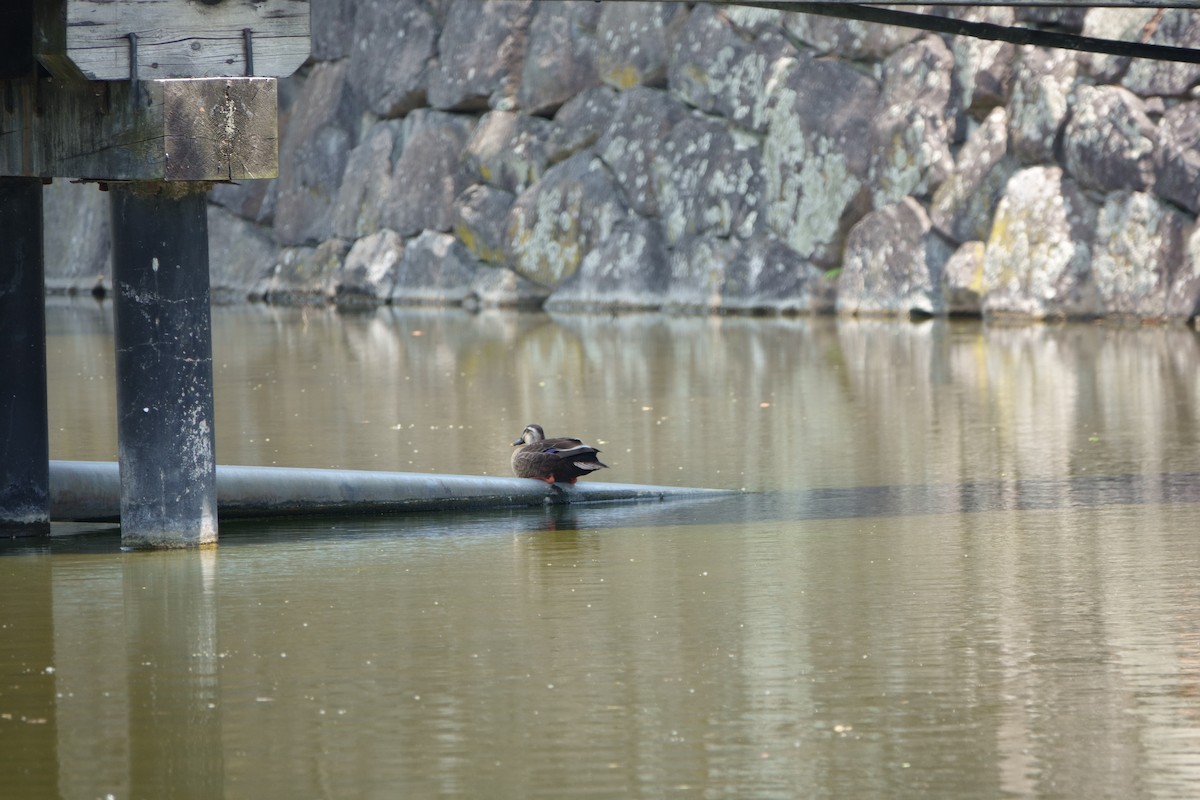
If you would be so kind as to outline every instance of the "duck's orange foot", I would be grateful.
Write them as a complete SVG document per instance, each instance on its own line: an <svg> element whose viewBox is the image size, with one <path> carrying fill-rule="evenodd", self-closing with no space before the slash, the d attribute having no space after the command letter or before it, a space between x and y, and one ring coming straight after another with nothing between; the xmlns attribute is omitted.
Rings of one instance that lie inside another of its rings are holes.
<svg viewBox="0 0 1200 800"><path fill-rule="evenodd" d="M553 475L549 475L551 476L537 478L549 484L555 484L555 479Z"/></svg>

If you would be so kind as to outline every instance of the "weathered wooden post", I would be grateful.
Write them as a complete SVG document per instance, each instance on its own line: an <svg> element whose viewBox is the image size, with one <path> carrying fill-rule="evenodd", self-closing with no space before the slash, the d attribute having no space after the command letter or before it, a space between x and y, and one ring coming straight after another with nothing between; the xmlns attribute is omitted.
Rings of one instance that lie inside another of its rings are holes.
<svg viewBox="0 0 1200 800"><path fill-rule="evenodd" d="M0 535L43 535L49 533L49 457L47 407L44 284L42 229L42 187L40 179L0 177L0 316L0 508Z"/></svg>
<svg viewBox="0 0 1200 800"><path fill-rule="evenodd" d="M200 545L217 541L216 475L206 203L204 191L187 184L159 182L131 182L110 187L113 246L113 269L119 457L122 486L121 519L124 545L154 546Z"/></svg>
<svg viewBox="0 0 1200 800"><path fill-rule="evenodd" d="M0 535L44 535L49 533L49 485L43 247L41 222L42 208L41 179L25 177L0 178ZM0 11L0 82L22 77L33 71L32 5L9 4Z"/></svg>
<svg viewBox="0 0 1200 800"><path fill-rule="evenodd" d="M67 177L95 182L111 190L116 328L119 458L122 488L122 542L133 547L172 547L213 543L217 537L207 234L205 192L212 182L274 177L278 168L276 78L290 75L310 53L308 0L11 0L0 14L0 44L22 45L28 55L0 77L0 135L0 175L32 179ZM0 200L0 233L22 221ZM45 421L44 334L42 330L41 380L41 424ZM30 444L17 442L29 463L47 459ZM40 402L33 389L21 391L21 409ZM0 494L0 520L7 512Z"/></svg>

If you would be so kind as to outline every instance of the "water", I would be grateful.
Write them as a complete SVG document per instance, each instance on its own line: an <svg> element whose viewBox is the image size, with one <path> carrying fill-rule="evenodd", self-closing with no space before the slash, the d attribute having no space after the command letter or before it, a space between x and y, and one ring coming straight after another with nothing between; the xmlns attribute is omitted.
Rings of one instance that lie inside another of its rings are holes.
<svg viewBox="0 0 1200 800"><path fill-rule="evenodd" d="M530 422L601 443L610 480L744 489L752 493L717 502L539 509L472 514L225 524L216 551L122 554L115 532L58 525L52 544L9 543L0 548L0 792L13 798L505 797L1043 797L1186 798L1200 794L1200 463L1197 456L1198 340L1190 329L1082 327L984 328L976 324L722 318L584 317L396 311L355 315L241 307L214 312L219 461L225 463L507 474L508 443ZM111 322L102 308L86 303L50 308L51 451L54 458L115 459Z"/></svg>

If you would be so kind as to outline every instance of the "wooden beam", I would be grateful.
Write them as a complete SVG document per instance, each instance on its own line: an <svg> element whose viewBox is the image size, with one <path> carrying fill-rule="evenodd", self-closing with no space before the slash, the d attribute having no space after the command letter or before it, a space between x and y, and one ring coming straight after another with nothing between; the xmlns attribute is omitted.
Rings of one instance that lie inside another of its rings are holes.
<svg viewBox="0 0 1200 800"><path fill-rule="evenodd" d="M34 47L37 58L50 73L62 79L112 80L205 77L287 77L303 64L310 52L309 0L217 0L212 4L195 0L35 0Z"/></svg>
<svg viewBox="0 0 1200 800"><path fill-rule="evenodd" d="M10 0L0 7L0 79L13 79L25 77L31 74L34 68L34 61L32 45L33 6L31 1L15 2Z"/></svg>
<svg viewBox="0 0 1200 800"><path fill-rule="evenodd" d="M151 180L186 181L217 181L276 177L278 164L277 81L273 78L184 79L78 83L46 78L0 83L0 175L35 177L67 177L102 181Z"/></svg>
<svg viewBox="0 0 1200 800"><path fill-rule="evenodd" d="M271 178L277 175L278 158L277 123L277 81L272 78L242 78L237 79L183 80L164 81L164 177L168 180L207 180L208 176L220 174L224 180Z"/></svg>

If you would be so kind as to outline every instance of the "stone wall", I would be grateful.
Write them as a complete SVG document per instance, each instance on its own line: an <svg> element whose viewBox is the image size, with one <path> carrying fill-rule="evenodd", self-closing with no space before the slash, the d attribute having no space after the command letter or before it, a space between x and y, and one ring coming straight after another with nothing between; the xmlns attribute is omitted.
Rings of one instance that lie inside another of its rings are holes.
<svg viewBox="0 0 1200 800"><path fill-rule="evenodd" d="M218 297L276 302L421 303L706 311L834 311L862 315L982 314L1042 318L1105 316L1187 320L1200 299L1200 99L1200 67L994 43L797 13L674 3L533 2L529 0L329 0L313 4L313 59L281 88L280 178L218 187L211 194L212 270ZM974 8L956 14L999 24L1045 25L1095 36L1200 47L1200 19L1184 10ZM91 244L107 242L99 192L59 181L48 191L50 286L89 289L108 269Z"/></svg>

